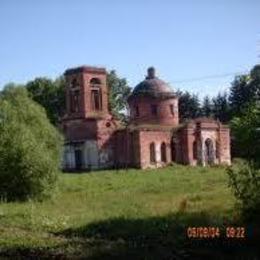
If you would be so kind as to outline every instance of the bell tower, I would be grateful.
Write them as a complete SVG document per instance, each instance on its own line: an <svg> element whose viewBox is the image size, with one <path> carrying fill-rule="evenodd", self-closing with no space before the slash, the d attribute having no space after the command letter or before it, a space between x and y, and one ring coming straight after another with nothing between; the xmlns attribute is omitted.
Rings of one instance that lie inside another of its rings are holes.
<svg viewBox="0 0 260 260"><path fill-rule="evenodd" d="M64 74L66 82L66 114L62 119L61 126L64 133L65 140L64 155L64 163L63 167L66 169L78 170L85 169L94 169L110 167L114 164L114 150L115 134L120 124L109 112L108 107L108 99L107 76L105 68L101 68L86 66L79 67L66 70Z"/></svg>
<svg viewBox="0 0 260 260"><path fill-rule="evenodd" d="M105 117L108 113L108 94L106 78L106 72L105 68L101 68L85 66L80 67L66 70L64 74L66 82L66 112L68 118L86 118Z"/></svg>

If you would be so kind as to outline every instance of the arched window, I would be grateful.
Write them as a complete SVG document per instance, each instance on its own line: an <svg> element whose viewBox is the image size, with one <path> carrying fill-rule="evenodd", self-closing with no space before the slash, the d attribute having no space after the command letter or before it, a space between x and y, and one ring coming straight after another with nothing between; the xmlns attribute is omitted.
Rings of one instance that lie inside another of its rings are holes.
<svg viewBox="0 0 260 260"><path fill-rule="evenodd" d="M167 162L166 146L166 144L164 142L161 144L161 161L163 162Z"/></svg>
<svg viewBox="0 0 260 260"><path fill-rule="evenodd" d="M93 78L90 80L90 84L93 86L90 87L95 87L93 85L101 85L101 82L99 78Z"/></svg>
<svg viewBox="0 0 260 260"><path fill-rule="evenodd" d="M101 87L101 83L100 79L96 78L92 78L90 81L91 95L91 105L93 110L95 111L102 110L102 98Z"/></svg>
<svg viewBox="0 0 260 260"><path fill-rule="evenodd" d="M154 142L150 144L150 161L151 163L155 163L156 162L155 151L155 146Z"/></svg>
<svg viewBox="0 0 260 260"><path fill-rule="evenodd" d="M76 79L73 79L70 86L70 110L72 113L80 111L79 110L80 104L79 106L80 94L79 85Z"/></svg>
<svg viewBox="0 0 260 260"><path fill-rule="evenodd" d="M196 160L197 160L197 143L196 139L193 143L193 159Z"/></svg>

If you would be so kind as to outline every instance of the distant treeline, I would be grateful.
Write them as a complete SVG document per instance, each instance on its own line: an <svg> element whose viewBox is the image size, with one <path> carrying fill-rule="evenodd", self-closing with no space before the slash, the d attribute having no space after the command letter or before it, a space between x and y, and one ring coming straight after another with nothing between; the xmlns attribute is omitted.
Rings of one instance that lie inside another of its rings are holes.
<svg viewBox="0 0 260 260"><path fill-rule="evenodd" d="M211 117L219 120L224 123L229 123L232 118L242 116L250 105L260 99L260 65L256 65L250 72L249 74L241 75L236 76L231 84L229 91L222 93L220 93L216 96L212 98L206 95L201 103L199 99L198 95L187 92L178 91L179 97L179 107L180 117L181 121L192 118L201 117L199 116Z"/></svg>

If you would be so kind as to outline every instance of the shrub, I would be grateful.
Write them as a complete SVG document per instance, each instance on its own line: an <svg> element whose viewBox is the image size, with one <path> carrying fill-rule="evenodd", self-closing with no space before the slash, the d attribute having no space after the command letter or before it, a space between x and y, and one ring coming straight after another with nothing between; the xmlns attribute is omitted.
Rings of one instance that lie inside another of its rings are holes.
<svg viewBox="0 0 260 260"><path fill-rule="evenodd" d="M58 132L49 122L44 109L29 98L26 89L19 87L8 87L0 95L0 196L8 201L13 200L41 199L49 195L54 187L58 177L58 171L60 160L62 140L61 136Z"/></svg>
<svg viewBox="0 0 260 260"><path fill-rule="evenodd" d="M254 164L250 164L250 163L244 160L236 160L233 166L228 168L227 172L229 176L229 186L232 187L235 196L239 202L238 205L241 210L243 216L246 220L255 221L259 220L260 216L260 170L255 167Z"/></svg>

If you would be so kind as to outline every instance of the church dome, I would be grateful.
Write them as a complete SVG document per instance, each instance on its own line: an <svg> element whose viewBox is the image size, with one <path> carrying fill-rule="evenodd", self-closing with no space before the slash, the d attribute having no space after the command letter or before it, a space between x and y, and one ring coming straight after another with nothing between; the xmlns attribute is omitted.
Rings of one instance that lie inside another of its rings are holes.
<svg viewBox="0 0 260 260"><path fill-rule="evenodd" d="M160 79L156 77L155 73L155 69L153 67L149 67L147 71L148 73L146 74L148 74L144 81L140 82L134 89L130 97L130 98L139 96L143 96L158 97L163 97L168 98L175 97L175 95L171 88L167 83Z"/></svg>

